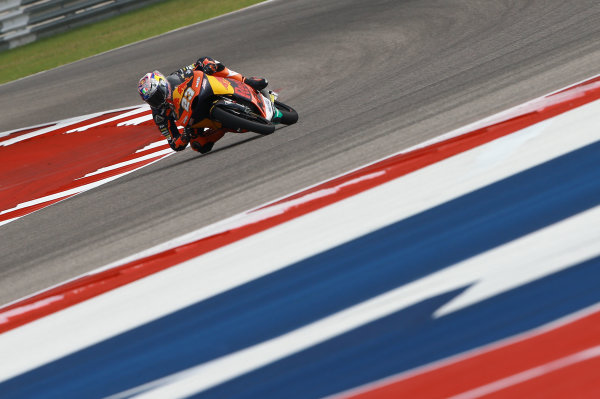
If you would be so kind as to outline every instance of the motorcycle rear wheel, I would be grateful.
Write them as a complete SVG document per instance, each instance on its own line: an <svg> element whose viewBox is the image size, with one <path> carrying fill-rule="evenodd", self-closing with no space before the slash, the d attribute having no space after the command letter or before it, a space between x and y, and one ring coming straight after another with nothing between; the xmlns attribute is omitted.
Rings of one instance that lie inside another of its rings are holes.
<svg viewBox="0 0 600 399"><path fill-rule="evenodd" d="M255 132L264 135L269 135L275 131L275 126L268 120L257 115L236 112L235 110L219 106L215 106L212 111L212 118L220 122L224 128L235 130L241 129Z"/></svg>

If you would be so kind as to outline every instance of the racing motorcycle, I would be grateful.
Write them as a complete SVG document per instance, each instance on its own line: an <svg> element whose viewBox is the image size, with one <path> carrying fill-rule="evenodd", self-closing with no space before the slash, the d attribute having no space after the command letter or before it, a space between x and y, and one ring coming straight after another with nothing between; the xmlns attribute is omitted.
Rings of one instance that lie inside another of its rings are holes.
<svg viewBox="0 0 600 399"><path fill-rule="evenodd" d="M275 125L279 123L289 125L296 123L298 119L298 114L294 109L277 100L277 93L269 92L269 98L242 82L236 80L212 76L200 71L194 71L193 76L189 78L173 89L173 103L176 116L177 124L181 126L189 126L193 128L210 128L214 129L223 128L236 132L244 132L251 131L265 135L275 132Z"/></svg>

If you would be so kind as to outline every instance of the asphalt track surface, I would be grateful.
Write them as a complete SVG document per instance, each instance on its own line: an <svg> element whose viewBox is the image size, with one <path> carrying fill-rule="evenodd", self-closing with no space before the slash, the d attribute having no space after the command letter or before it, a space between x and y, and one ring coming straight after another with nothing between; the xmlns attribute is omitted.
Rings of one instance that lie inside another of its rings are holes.
<svg viewBox="0 0 600 399"><path fill-rule="evenodd" d="M300 122L264 138L252 134L227 136L205 157L188 150L126 176L0 227L0 303L11 301L193 230L401 150L491 114L600 73L600 4L595 0L521 0L517 1L435 0L277 0L0 86L0 131L4 131L140 103L136 90L138 78L153 68L167 73L204 55L215 57L241 74L268 76L272 87L281 91L281 98L300 112Z"/></svg>

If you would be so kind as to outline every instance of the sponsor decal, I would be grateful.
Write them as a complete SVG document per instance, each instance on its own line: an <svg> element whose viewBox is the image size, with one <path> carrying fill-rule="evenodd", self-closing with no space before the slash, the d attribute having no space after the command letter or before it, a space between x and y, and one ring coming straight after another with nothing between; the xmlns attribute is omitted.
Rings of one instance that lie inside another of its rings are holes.
<svg viewBox="0 0 600 399"><path fill-rule="evenodd" d="M229 80L224 78L218 78L219 82L223 85L226 90L230 90L229 89L231 85L231 84Z"/></svg>

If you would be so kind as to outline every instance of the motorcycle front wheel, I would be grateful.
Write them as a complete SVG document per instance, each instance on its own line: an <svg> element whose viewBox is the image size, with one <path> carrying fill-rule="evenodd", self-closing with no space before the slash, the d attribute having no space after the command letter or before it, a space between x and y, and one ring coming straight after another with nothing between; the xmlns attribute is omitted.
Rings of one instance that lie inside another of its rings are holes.
<svg viewBox="0 0 600 399"><path fill-rule="evenodd" d="M275 131L275 127L271 122L266 119L254 114L242 113L235 111L237 110L219 106L215 106L212 111L212 118L221 123L224 128L235 130L241 129L255 132L264 135L269 135Z"/></svg>
<svg viewBox="0 0 600 399"><path fill-rule="evenodd" d="M295 124L298 120L298 113L291 107L279 101L275 100L274 106L282 113L282 117L280 123L287 125Z"/></svg>

